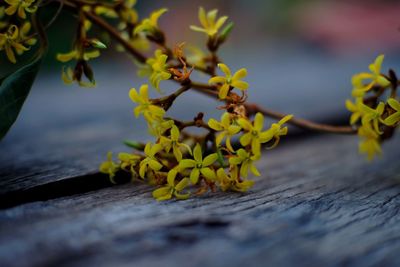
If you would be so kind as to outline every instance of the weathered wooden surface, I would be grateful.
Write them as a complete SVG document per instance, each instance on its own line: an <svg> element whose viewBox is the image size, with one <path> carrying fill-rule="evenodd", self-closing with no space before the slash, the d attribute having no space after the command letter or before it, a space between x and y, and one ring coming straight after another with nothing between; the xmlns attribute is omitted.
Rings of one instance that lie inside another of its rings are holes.
<svg viewBox="0 0 400 267"><path fill-rule="evenodd" d="M385 158L369 165L355 153L356 139L351 137L322 136L289 143L277 150L266 154L259 165L265 175L257 183L253 190L247 194L219 193L185 201L172 201L157 203L151 197L151 189L145 185L135 184L126 184L80 194L24 204L0 211L0 266L171 266L179 264L183 266L264 266L268 265L325 266L349 265L354 266L399 266L400 236L400 191L399 140L393 140L385 146Z"/></svg>

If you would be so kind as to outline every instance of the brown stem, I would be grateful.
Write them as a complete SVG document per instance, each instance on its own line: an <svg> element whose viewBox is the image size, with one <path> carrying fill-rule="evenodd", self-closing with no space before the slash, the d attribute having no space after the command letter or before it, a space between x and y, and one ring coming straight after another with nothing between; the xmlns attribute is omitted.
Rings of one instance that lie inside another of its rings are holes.
<svg viewBox="0 0 400 267"><path fill-rule="evenodd" d="M353 134L358 133L356 129L350 126L337 126L317 123L304 119L294 117L286 123L302 128L315 131L331 133L344 134ZM251 103L247 103L249 104L244 104L249 114L254 114L260 112L266 116L277 119L281 119L287 115L282 113L267 109Z"/></svg>
<svg viewBox="0 0 400 267"><path fill-rule="evenodd" d="M185 121L181 121L174 119L175 124L179 127L180 130L182 130L188 127L197 127L206 129L210 131L213 131L213 129L212 129L202 120Z"/></svg>
<svg viewBox="0 0 400 267"><path fill-rule="evenodd" d="M316 123L311 121L299 118L293 118L286 123L305 129L322 132L334 133L341 134L353 134L357 133L357 130L350 126L338 126L323 124ZM256 104L252 103L245 103L244 105L249 115L253 115L259 112L266 116L277 119L282 119L286 114L281 113L261 107ZM197 91L207 95L218 99L218 94L215 87L206 84L196 83L192 83L192 88Z"/></svg>
<svg viewBox="0 0 400 267"><path fill-rule="evenodd" d="M108 23L100 17L90 12L85 12L86 15L88 19L92 22L105 30L128 51L136 58L139 62L144 63L146 62L146 57L135 49L128 41L123 38L122 37L118 31Z"/></svg>
<svg viewBox="0 0 400 267"><path fill-rule="evenodd" d="M177 97L187 91L191 88L191 85L189 84L187 85L185 85L173 93L169 95L162 98L152 99L151 100L151 101L153 104L162 106L166 111L170 108Z"/></svg>

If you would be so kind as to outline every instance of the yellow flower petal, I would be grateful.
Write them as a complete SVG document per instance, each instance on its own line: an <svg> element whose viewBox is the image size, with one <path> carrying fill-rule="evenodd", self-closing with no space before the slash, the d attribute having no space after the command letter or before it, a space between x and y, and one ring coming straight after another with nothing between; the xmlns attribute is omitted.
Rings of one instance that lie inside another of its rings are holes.
<svg viewBox="0 0 400 267"><path fill-rule="evenodd" d="M203 165L205 167L212 165L218 158L218 154L216 153L214 153L209 155L204 158L202 166Z"/></svg>
<svg viewBox="0 0 400 267"><path fill-rule="evenodd" d="M197 184L200 173L200 170L196 168L195 168L191 171L190 176L190 180L193 185L196 184Z"/></svg>
<svg viewBox="0 0 400 267"><path fill-rule="evenodd" d="M221 70L227 77L231 77L231 72L228 66L222 63L219 63L218 66Z"/></svg>
<svg viewBox="0 0 400 267"><path fill-rule="evenodd" d="M197 162L202 162L202 150L200 144L197 143L195 147L193 152L194 160Z"/></svg>
<svg viewBox="0 0 400 267"><path fill-rule="evenodd" d="M215 172L210 169L211 168L204 168L200 169L201 174L206 178L209 180L213 181L216 180Z"/></svg>

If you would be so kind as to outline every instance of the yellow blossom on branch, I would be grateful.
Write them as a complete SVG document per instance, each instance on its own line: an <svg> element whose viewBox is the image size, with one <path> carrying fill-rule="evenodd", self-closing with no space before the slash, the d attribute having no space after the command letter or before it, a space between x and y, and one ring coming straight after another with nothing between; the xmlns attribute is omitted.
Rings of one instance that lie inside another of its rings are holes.
<svg viewBox="0 0 400 267"><path fill-rule="evenodd" d="M62 74L62 79L66 85L72 84L76 80L80 86L85 87L93 87L96 85L93 72L87 61L94 59L100 56L100 51L96 49L95 50L87 51L80 47L76 47L76 48L66 53L59 53L56 55L56 59L61 62L65 63L73 60L77 60L74 70L70 67L65 68L63 65ZM82 82L82 73L86 76L89 82Z"/></svg>
<svg viewBox="0 0 400 267"><path fill-rule="evenodd" d="M206 12L204 8L200 6L198 16L200 23L202 27L191 25L190 28L191 29L195 31L202 32L206 33L208 36L212 37L217 34L219 30L223 25L228 18L227 16L223 16L217 19L218 10L214 9L208 12Z"/></svg>
<svg viewBox="0 0 400 267"><path fill-rule="evenodd" d="M357 123L361 118L362 125L366 125L370 123L372 123L376 132L381 135L381 133L379 129L379 121L384 111L385 105L383 102L380 102L375 109L372 108L364 104L362 99L358 98L354 103L349 100L346 101L346 107L350 112L351 110L352 114L350 118L350 124L354 124Z"/></svg>
<svg viewBox="0 0 400 267"><path fill-rule="evenodd" d="M142 157L139 155L128 153L120 153L119 152L118 157L121 163L120 164L121 169L125 170L130 171L132 175L137 175L136 170L135 172L134 167L140 162Z"/></svg>
<svg viewBox="0 0 400 267"><path fill-rule="evenodd" d="M158 106L152 104L152 103L149 98L148 93L148 86L149 85L145 84L140 87L139 94L134 87L129 91L129 95L132 101L138 104L138 105L134 110L134 114L137 118L140 114L144 114L143 115L148 122L152 122L154 120L161 120L165 113L165 110Z"/></svg>
<svg viewBox="0 0 400 267"><path fill-rule="evenodd" d="M216 121L215 119L211 118L208 122L209 127L218 132L216 136L216 145L219 146L224 138L226 137L226 146L232 153L234 150L231 144L231 137L240 132L241 128L239 125L232 124L233 120L232 122L231 115L227 112L225 112L221 117L221 122Z"/></svg>
<svg viewBox="0 0 400 267"><path fill-rule="evenodd" d="M267 130L265 134L261 134L261 143L265 143L270 141L273 139L275 140L273 144L268 148L271 149L275 147L279 144L280 138L282 136L287 135L288 131L288 127L282 127L285 123L292 119L293 115L287 115L284 117L278 122L271 125L270 129Z"/></svg>
<svg viewBox="0 0 400 267"><path fill-rule="evenodd" d="M10 5L10 6L5 9L5 13L10 16L17 12L18 16L23 19L26 19L26 12L31 13L32 13L36 12L37 8L38 7L34 5L35 1L36 0L5 0L6 3Z"/></svg>
<svg viewBox="0 0 400 267"><path fill-rule="evenodd" d="M7 57L10 61L11 62L15 64L16 62L15 53L14 55L14 50L18 53L16 54L21 54L24 52L29 50L29 48L25 47L22 43L21 45L22 40L20 38L20 32L19 28L15 25L11 25L5 33L0 33L0 51L5 50Z"/></svg>
<svg viewBox="0 0 400 267"><path fill-rule="evenodd" d="M155 118L157 119L148 120L149 133L158 138L164 137L163 136L163 134L173 126L174 126L174 121L172 120L167 120L161 119Z"/></svg>
<svg viewBox="0 0 400 267"><path fill-rule="evenodd" d="M233 191L241 192L245 192L254 185L254 181L246 180L240 181L238 173L239 173L237 166L232 166L230 169L229 175L227 174L223 168L218 169L216 175L222 191L232 190Z"/></svg>
<svg viewBox="0 0 400 267"><path fill-rule="evenodd" d="M168 56L164 54L163 53L160 49L159 49L155 51L154 56L156 57L147 59L146 64L139 70L140 74L143 74L140 76L148 75L150 76L149 80L150 80L151 85L155 88L160 92L159 85L162 80L166 80L170 79L172 75L167 69L167 63Z"/></svg>
<svg viewBox="0 0 400 267"><path fill-rule="evenodd" d="M210 167L218 158L218 154L214 153L207 156L203 159L202 150L200 144L196 144L196 145L193 151L193 155L194 159L182 159L179 163L179 168L182 170L188 169L192 169L190 175L190 179L193 185L197 183L201 173L206 179L213 181L215 180L215 173Z"/></svg>
<svg viewBox="0 0 400 267"><path fill-rule="evenodd" d="M115 183L114 178L116 173L119 169L118 165L112 161L112 152L108 152L107 157L107 161L104 162L100 165L99 170L101 173L108 174L110 178L111 182Z"/></svg>
<svg viewBox="0 0 400 267"><path fill-rule="evenodd" d="M125 0L124 3L124 4L120 12L120 15L121 17L126 23L133 24L137 23L138 19L138 15L136 9L135 11L134 7L136 4L137 0Z"/></svg>
<svg viewBox="0 0 400 267"><path fill-rule="evenodd" d="M139 51L144 52L148 51L150 48L150 43L148 39L142 34L131 36L125 31L124 31L120 33L122 38L126 40L132 47ZM124 47L123 46L118 44L116 48L118 52L124 52L126 51ZM141 63L136 64L140 67L143 67L139 64ZM138 75L141 76L148 76L146 75Z"/></svg>
<svg viewBox="0 0 400 267"><path fill-rule="evenodd" d="M359 146L359 152L362 154L366 154L369 161L373 160L376 155L378 155L382 154L382 153L379 136L370 126L371 125L362 125L358 130L358 136L359 136L361 140Z"/></svg>
<svg viewBox="0 0 400 267"><path fill-rule="evenodd" d="M207 55L201 49L193 45L186 45L185 48L187 52L186 55L186 60L189 65L194 66L205 69L207 68L207 59L206 61Z"/></svg>
<svg viewBox="0 0 400 267"><path fill-rule="evenodd" d="M227 96L231 87L237 88L238 89L242 91L244 91L248 89L249 85L247 82L240 80L243 79L246 75L247 77L247 70L244 68L240 69L232 76L231 72L228 66L222 63L219 63L218 66L225 75L225 77L221 76L216 76L209 79L209 84L221 84L219 88L219 98L224 100Z"/></svg>
<svg viewBox="0 0 400 267"><path fill-rule="evenodd" d="M345 104L347 109L351 112L352 112L350 119L350 124L352 124L352 125L358 122L358 121L362 116L363 114L361 109L360 106L361 105L363 101L362 98L357 98L354 104L351 100L346 100Z"/></svg>
<svg viewBox="0 0 400 267"><path fill-rule="evenodd" d="M21 27L19 33L19 38L24 45L32 46L36 44L37 42L38 41L34 38L29 36L28 35L31 29L31 23L29 22L24 22L24 23ZM22 54L17 50L16 50L18 54Z"/></svg>
<svg viewBox="0 0 400 267"><path fill-rule="evenodd" d="M153 34L158 31L159 31L158 20L162 14L163 14L169 10L165 8L162 8L151 13L149 18L145 18L139 25L135 27L134 32L135 35L142 32L147 33Z"/></svg>
<svg viewBox="0 0 400 267"><path fill-rule="evenodd" d="M261 155L261 144L269 142L274 136L279 142L279 136L287 134L287 128L281 129L282 124L291 119L292 115L285 116L282 120L270 129L266 131L263 131L264 115L258 112L255 116L253 124L247 119L243 118L238 118L238 123L246 132L240 138L240 143L244 146L251 145L251 150L254 155Z"/></svg>
<svg viewBox="0 0 400 267"><path fill-rule="evenodd" d="M392 114L383 120L383 123L389 126L392 126L400 122L400 103L394 98L389 98L387 102L392 109L396 112Z"/></svg>
<svg viewBox="0 0 400 267"><path fill-rule="evenodd" d="M188 178L184 178L176 184L175 180L178 173L175 169L173 169L168 172L167 179L167 185L164 186L155 190L152 194L155 199L159 201L167 200L171 199L173 195L178 199L186 199L189 197L190 193L183 194L179 193L189 185L189 180Z"/></svg>
<svg viewBox="0 0 400 267"><path fill-rule="evenodd" d="M191 155L191 148L186 144L179 142L180 132L177 126L173 125L171 128L170 133L170 137L168 138L164 136L160 136L160 143L164 148L167 153L169 153L171 149L177 161L180 162L182 159L182 155L181 148L185 148Z"/></svg>
<svg viewBox="0 0 400 267"><path fill-rule="evenodd" d="M162 146L160 144L156 144L152 145L151 143L147 143L144 149L145 156L146 156L140 163L140 165L139 174L141 178L145 178L146 173L149 169L155 171L159 171L163 166L158 160L155 155L162 150Z"/></svg>
<svg viewBox="0 0 400 267"><path fill-rule="evenodd" d="M82 59L86 61L96 58L100 56L100 51L98 50L94 50L86 52L82 51L78 49L75 49L71 51L66 53L58 53L56 57L58 61L65 63L74 60L78 60Z"/></svg>
<svg viewBox="0 0 400 267"><path fill-rule="evenodd" d="M261 175L254 164L254 162L260 159L260 154L252 155L244 149L242 148L236 152L236 156L229 158L229 163L232 165L236 166L240 166L240 174L243 178L248 176L248 172L251 171L254 175L259 176Z"/></svg>
<svg viewBox="0 0 400 267"><path fill-rule="evenodd" d="M357 74L353 76L352 81L354 87L353 92L353 96L358 97L363 96L363 94L371 89L374 85L379 85L383 87L390 85L389 80L381 74L381 66L384 59L384 55L382 54L375 59L374 63L370 64L369 67L370 73L365 72ZM364 80L370 81L364 86Z"/></svg>
<svg viewBox="0 0 400 267"><path fill-rule="evenodd" d="M372 123L374 129L378 134L382 134L382 133L379 128L379 122L385 108L385 104L382 102L380 102L375 109L371 108L366 105L361 103L360 106L361 110L363 113L362 119L361 120L363 125L368 125L366 124Z"/></svg>

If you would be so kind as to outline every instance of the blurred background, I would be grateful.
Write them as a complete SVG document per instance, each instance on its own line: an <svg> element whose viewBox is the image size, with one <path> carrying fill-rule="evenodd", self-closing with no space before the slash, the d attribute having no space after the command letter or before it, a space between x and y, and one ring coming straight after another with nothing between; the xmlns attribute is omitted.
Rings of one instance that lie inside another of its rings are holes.
<svg viewBox="0 0 400 267"><path fill-rule="evenodd" d="M220 15L227 15L235 26L228 41L220 50L221 57L234 71L245 66L248 70L248 76L245 80L250 83L249 96L250 100L276 110L319 121L334 122L347 122L348 113L344 106L345 99L350 97L351 86L350 81L352 74L368 70L368 66L381 52L386 55L383 67L384 73L390 68L400 70L400 1L378 0L335 0L329 1L301 0L259 0L249 1L229 0L190 1L176 0L139 0L136 6L141 19L155 9L168 6L169 10L159 21L160 27L167 33L169 46L179 43L198 44L205 50L205 35L191 31L188 25L198 25L198 7L203 5L207 9L218 8ZM56 147L67 144L73 147L75 140L85 140L88 146L97 146L99 138L108 144L100 149L104 153L120 144L122 139L145 140L149 138L143 121L134 119L132 112L134 105L128 97L129 88L137 87L147 81L136 77L136 68L131 58L112 49L106 50L101 57L92 62L98 87L93 90L64 85L60 79L62 64L55 61L56 52L69 52L76 21L68 12L62 14L49 30L51 47L45 63L17 122L4 140L3 152L14 145L23 145L34 154L37 147L27 140L34 135L37 143L42 138ZM207 117L220 115L215 108L219 103L190 91L180 99L169 115L191 120L199 111L207 111ZM161 86L167 94L174 88L174 83L162 82ZM9 66L1 63L2 71L9 70ZM200 80L207 81L207 77L199 76ZM75 147L76 151L85 148Z"/></svg>

